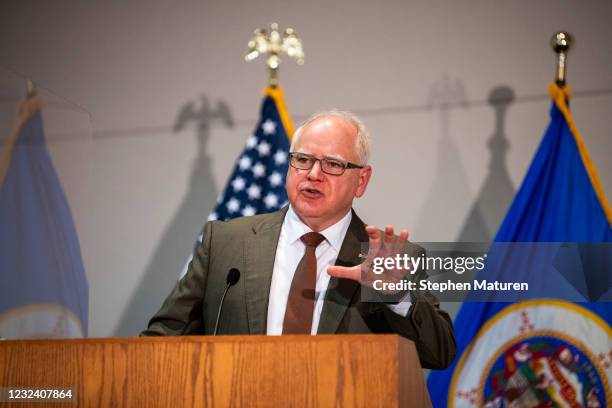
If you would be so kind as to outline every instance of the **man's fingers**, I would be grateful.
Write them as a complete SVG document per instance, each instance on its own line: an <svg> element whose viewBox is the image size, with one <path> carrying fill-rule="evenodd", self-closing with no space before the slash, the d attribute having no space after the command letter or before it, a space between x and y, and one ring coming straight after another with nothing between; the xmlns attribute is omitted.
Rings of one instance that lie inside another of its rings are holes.
<svg viewBox="0 0 612 408"><path fill-rule="evenodd" d="M404 229L400 231L399 236L394 235L394 229L392 225L386 225L383 232L374 226L368 225L370 226L366 226L366 230L369 236L369 255L374 256L390 256L394 253L402 250L405 243L407 242L409 235L408 231Z"/></svg>
<svg viewBox="0 0 612 408"><path fill-rule="evenodd" d="M377 228L374 226L369 225L367 226L366 227L366 232L368 233L370 242L375 241L379 241L381 238L381 231Z"/></svg>
<svg viewBox="0 0 612 408"><path fill-rule="evenodd" d="M381 237L381 231L374 226L366 225L366 231L369 237L369 254L376 253L380 248L382 244Z"/></svg>
<svg viewBox="0 0 612 408"><path fill-rule="evenodd" d="M385 228L384 243L387 245L391 245L394 240L394 230L393 226L389 225L388 224Z"/></svg>
<svg viewBox="0 0 612 408"><path fill-rule="evenodd" d="M327 272L330 276L338 278L350 279L359 282L361 281L361 265L350 267L336 266L332 266L328 267Z"/></svg>
<svg viewBox="0 0 612 408"><path fill-rule="evenodd" d="M397 252L401 252L404 248L404 246L408 239L409 234L407 230L401 230L397 239L395 243L394 250Z"/></svg>

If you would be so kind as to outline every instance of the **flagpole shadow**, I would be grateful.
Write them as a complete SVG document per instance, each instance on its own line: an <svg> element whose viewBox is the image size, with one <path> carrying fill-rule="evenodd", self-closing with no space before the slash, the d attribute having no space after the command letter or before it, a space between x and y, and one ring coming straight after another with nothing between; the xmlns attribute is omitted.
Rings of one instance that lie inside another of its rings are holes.
<svg viewBox="0 0 612 408"><path fill-rule="evenodd" d="M460 203L468 201L471 196L464 166L461 161L458 148L451 134L451 114L453 109L465 109L469 107L465 90L461 81L457 80L452 81L445 77L431 86L429 105L439 111L440 134L437 145L437 163L434 180L420 215L417 229L421 231L427 231L430 241L440 241L438 231L446 226L456 224L457 215L450 208ZM442 302L442 306L454 319L461 302ZM444 273L436 276L430 276L431 281L442 281L448 278Z"/></svg>
<svg viewBox="0 0 612 408"><path fill-rule="evenodd" d="M434 241L440 235L437 231L444 229L446 225L452 225L456 223L457 215L448 209L456 203L468 201L470 194L464 167L461 162L457 146L451 135L451 117L452 109L456 107L467 108L465 91L462 83L458 80L452 81L445 77L431 86L429 101L431 109L439 113L440 132L437 144L437 162L434 179L419 216L416 228L419 231L426 231L430 241Z"/></svg>
<svg viewBox="0 0 612 408"><path fill-rule="evenodd" d="M493 88L489 94L488 103L494 109L495 117L495 128L487 144L490 151L489 166L489 172L472 206L468 216L455 242L492 242L495 233L501 224L515 193L514 187L510 179L506 163L507 152L510 145L505 132L505 121L508 108L515 98L514 92L509 86L502 85ZM442 306L454 319L463 303L457 302L442 302ZM470 277L467 274L461 278L453 277L453 281L469 281Z"/></svg>
<svg viewBox="0 0 612 408"><path fill-rule="evenodd" d="M491 90L488 100L495 113L495 129L488 142L488 147L490 151L489 170L487 177L481 188L457 239L460 242L489 242L494 239L494 235L501 224L516 192L508 173L506 157L510 144L505 131L505 121L508 109L515 99L515 94L511 87L500 85Z"/></svg>
<svg viewBox="0 0 612 408"><path fill-rule="evenodd" d="M136 335L147 326L148 319L157 311L175 283L184 264L194 246L197 237L209 214L214 208L218 193L217 188L212 177L211 165L212 157L207 151L207 144L210 134L211 123L217 121L230 128L234 126L233 115L225 102L219 100L213 110L206 95L202 95L198 104L192 101L183 104L178 113L172 131L177 134L191 124L195 124L197 128L198 153L191 172L189 189L158 244L141 281L129 302L114 333L115 336L129 336Z"/></svg>

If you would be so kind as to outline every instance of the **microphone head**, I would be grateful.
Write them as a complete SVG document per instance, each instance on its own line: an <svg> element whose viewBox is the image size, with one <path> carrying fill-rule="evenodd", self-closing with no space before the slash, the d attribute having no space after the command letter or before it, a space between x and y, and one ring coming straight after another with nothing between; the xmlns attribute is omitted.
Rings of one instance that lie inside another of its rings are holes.
<svg viewBox="0 0 612 408"><path fill-rule="evenodd" d="M236 284L239 281L240 277L240 271L236 268L231 268L227 276L227 280L226 281L227 285L232 286Z"/></svg>

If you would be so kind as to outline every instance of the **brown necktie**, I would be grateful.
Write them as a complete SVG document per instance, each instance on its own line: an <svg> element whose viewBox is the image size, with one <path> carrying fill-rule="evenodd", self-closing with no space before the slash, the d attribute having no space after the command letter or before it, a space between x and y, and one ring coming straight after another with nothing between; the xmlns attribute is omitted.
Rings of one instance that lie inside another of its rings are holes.
<svg viewBox="0 0 612 408"><path fill-rule="evenodd" d="M284 318L283 329L283 334L310 334L311 330L315 301L315 294L317 267L315 252L316 248L326 237L316 232L305 233L301 238L302 242L306 245L305 253L298 265L295 272L289 294Z"/></svg>

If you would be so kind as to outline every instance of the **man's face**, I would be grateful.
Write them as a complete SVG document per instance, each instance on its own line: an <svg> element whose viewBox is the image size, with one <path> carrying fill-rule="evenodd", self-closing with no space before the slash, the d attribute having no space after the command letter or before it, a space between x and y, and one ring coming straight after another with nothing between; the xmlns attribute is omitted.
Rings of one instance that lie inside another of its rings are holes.
<svg viewBox="0 0 612 408"><path fill-rule="evenodd" d="M289 201L296 213L302 221L315 231L321 231L339 221L349 210L355 197L361 197L364 193L371 175L371 167L367 166L362 169L346 169L342 175L337 176L324 173L321 169L320 162L316 162L311 170L300 170L289 166L286 185ZM359 158L357 150L357 129L351 124L340 118L332 117L321 117L304 128L294 147L293 152L308 154L319 158L333 158L352 163L359 164Z"/></svg>

